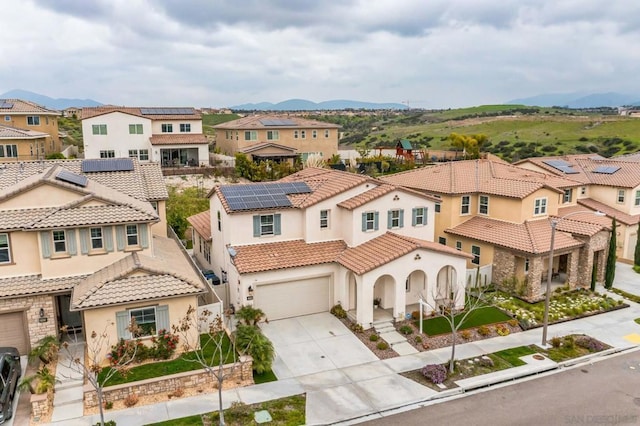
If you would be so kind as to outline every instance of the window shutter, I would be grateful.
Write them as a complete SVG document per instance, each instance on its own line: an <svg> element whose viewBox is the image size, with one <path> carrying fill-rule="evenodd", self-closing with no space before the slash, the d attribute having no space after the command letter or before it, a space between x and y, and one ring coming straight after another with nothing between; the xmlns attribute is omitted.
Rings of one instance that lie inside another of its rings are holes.
<svg viewBox="0 0 640 426"><path fill-rule="evenodd" d="M256 237L260 237L260 216L258 215L254 215L253 218L253 236Z"/></svg>
<svg viewBox="0 0 640 426"><path fill-rule="evenodd" d="M281 233L281 215L279 214L274 214L274 234L276 235L280 235Z"/></svg>
<svg viewBox="0 0 640 426"><path fill-rule="evenodd" d="M424 207L424 217L423 224L426 225L428 224L428 207Z"/></svg>
<svg viewBox="0 0 640 426"><path fill-rule="evenodd" d="M42 256L45 258L50 258L51 256L51 250L50 235L49 231L43 231L41 232L40 233L41 238L41 242Z"/></svg>
<svg viewBox="0 0 640 426"><path fill-rule="evenodd" d="M103 231L104 245L107 252L112 252L114 248L113 243L112 227L110 226L104 226Z"/></svg>
<svg viewBox="0 0 640 426"><path fill-rule="evenodd" d="M67 249L69 254L72 255L76 255L77 253L77 244L75 236L75 230L71 229L65 231L67 242Z"/></svg>
<svg viewBox="0 0 640 426"><path fill-rule="evenodd" d="M80 242L80 246L81 254L85 254L84 255L88 254L89 238L89 232L87 228L80 228L79 230Z"/></svg>
<svg viewBox="0 0 640 426"><path fill-rule="evenodd" d="M157 331L164 329L166 330L170 330L169 315L168 309L168 305L161 305L156 308L156 325L158 329Z"/></svg>
<svg viewBox="0 0 640 426"><path fill-rule="evenodd" d="M131 335L128 329L130 325L129 316L127 311L120 311L116 313L116 317L117 333L118 339L123 339L127 340L131 339Z"/></svg>
<svg viewBox="0 0 640 426"><path fill-rule="evenodd" d="M379 212L376 211L374 214L374 229L377 230L379 229Z"/></svg>
<svg viewBox="0 0 640 426"><path fill-rule="evenodd" d="M399 212L399 226L401 229L404 225L404 209L400 209Z"/></svg>
<svg viewBox="0 0 640 426"><path fill-rule="evenodd" d="M150 246L149 245L148 224L141 224L137 227L139 228L140 236L140 244L142 248L147 248Z"/></svg>
<svg viewBox="0 0 640 426"><path fill-rule="evenodd" d="M365 232L366 230L366 213L362 213L362 231Z"/></svg>
<svg viewBox="0 0 640 426"><path fill-rule="evenodd" d="M120 251L124 250L125 246L125 231L124 226L120 225L116 226L116 238L117 250Z"/></svg>
<svg viewBox="0 0 640 426"><path fill-rule="evenodd" d="M415 208L412 208L412 226L416 226L416 222L417 210L419 209Z"/></svg>
<svg viewBox="0 0 640 426"><path fill-rule="evenodd" d="M387 229L391 229L392 227L392 211L390 210L388 210L387 215Z"/></svg>

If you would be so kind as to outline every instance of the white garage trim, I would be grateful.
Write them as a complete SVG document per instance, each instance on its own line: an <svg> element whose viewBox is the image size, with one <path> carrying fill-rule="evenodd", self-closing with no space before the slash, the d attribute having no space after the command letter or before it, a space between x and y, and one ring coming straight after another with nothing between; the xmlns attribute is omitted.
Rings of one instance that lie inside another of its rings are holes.
<svg viewBox="0 0 640 426"><path fill-rule="evenodd" d="M28 332L25 326L25 311L14 311L16 312L4 313L0 313L0 346L16 347L22 356L29 353L29 345Z"/></svg>
<svg viewBox="0 0 640 426"><path fill-rule="evenodd" d="M318 277L307 277L289 281L271 283L255 284L254 306L264 311L269 320L273 320L330 311L331 305L331 276L322 276Z"/></svg>

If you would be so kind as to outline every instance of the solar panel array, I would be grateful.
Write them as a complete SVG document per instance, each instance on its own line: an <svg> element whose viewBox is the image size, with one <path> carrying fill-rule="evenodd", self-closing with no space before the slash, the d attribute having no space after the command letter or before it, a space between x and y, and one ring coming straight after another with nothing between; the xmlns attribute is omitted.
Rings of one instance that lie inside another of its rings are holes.
<svg viewBox="0 0 640 426"><path fill-rule="evenodd" d="M593 171L596 173L608 174L612 174L619 170L621 168L618 166L599 166Z"/></svg>
<svg viewBox="0 0 640 426"><path fill-rule="evenodd" d="M4 101L0 101L0 108L12 108L14 104L11 102Z"/></svg>
<svg viewBox="0 0 640 426"><path fill-rule="evenodd" d="M56 179L82 187L86 187L88 180L86 176L76 174L71 172L67 170L61 170L56 174Z"/></svg>
<svg viewBox="0 0 640 426"><path fill-rule="evenodd" d="M573 168L571 164L563 160L543 160L542 162L566 174L575 174L580 173L574 169Z"/></svg>
<svg viewBox="0 0 640 426"><path fill-rule="evenodd" d="M289 182L287 183L260 183L243 185L221 186L220 189L232 211L259 209L282 207L291 207L291 202L286 195L295 194L308 193L312 191L305 182Z"/></svg>
<svg viewBox="0 0 640 426"><path fill-rule="evenodd" d="M192 108L140 108L141 114L148 115L194 115L195 113Z"/></svg>
<svg viewBox="0 0 640 426"><path fill-rule="evenodd" d="M131 171L134 169L133 160L130 158L116 158L112 159L86 159L82 161L81 169L83 173L90 172L103 172L126 171Z"/></svg>
<svg viewBox="0 0 640 426"><path fill-rule="evenodd" d="M262 125L267 126L295 126L298 124L294 121L289 119L263 119L259 120Z"/></svg>

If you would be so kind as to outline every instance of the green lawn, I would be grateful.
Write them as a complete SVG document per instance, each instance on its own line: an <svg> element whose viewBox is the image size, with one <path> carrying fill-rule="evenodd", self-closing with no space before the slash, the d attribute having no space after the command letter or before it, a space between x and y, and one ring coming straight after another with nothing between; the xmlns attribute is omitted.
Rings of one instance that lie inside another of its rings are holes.
<svg viewBox="0 0 640 426"><path fill-rule="evenodd" d="M503 359L514 367L519 366L527 364L519 358L526 355L532 355L538 352L529 346L521 346L496 352L493 354Z"/></svg>
<svg viewBox="0 0 640 426"><path fill-rule="evenodd" d="M512 318L503 312L494 307L489 306L476 309L470 313L462 324L459 329L460 330L486 325L504 322ZM451 328L448 321L444 318L440 317L435 317L423 320L423 331L428 335L432 336L451 332ZM464 312L455 316L455 324L459 323L464 315ZM415 324L419 327L419 322Z"/></svg>
<svg viewBox="0 0 640 426"><path fill-rule="evenodd" d="M265 383L269 382L276 381L278 380L272 370L267 371L261 374L257 374L254 370L253 375L253 377L255 384Z"/></svg>

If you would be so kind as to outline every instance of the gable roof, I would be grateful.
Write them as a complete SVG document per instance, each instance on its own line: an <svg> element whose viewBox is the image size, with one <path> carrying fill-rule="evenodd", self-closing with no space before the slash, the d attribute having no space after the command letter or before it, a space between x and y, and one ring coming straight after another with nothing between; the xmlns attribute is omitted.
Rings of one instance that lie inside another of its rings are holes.
<svg viewBox="0 0 640 426"><path fill-rule="evenodd" d="M610 223L612 221L608 218L614 218L615 216L617 222L627 225L637 225L640 221L640 214L636 215L631 215L623 212L598 201L588 198L586 199L580 199L577 201L579 205L583 206L595 211L599 211L605 213L607 218L600 218L606 220Z"/></svg>
<svg viewBox="0 0 640 426"><path fill-rule="evenodd" d="M201 113L194 108L190 107L178 107L174 108L156 107L126 107L122 106L104 105L106 106L90 107L83 107L82 110L80 119L82 120L116 112L132 115L145 118L152 120L201 120ZM168 111L172 109L177 110L190 110L194 114L145 114L144 111L149 109L163 110L164 109Z"/></svg>
<svg viewBox="0 0 640 426"><path fill-rule="evenodd" d="M0 298L10 298L42 293L49 293L69 290L76 286L86 275L50 278L45 279L39 274L23 275L11 277L0 277Z"/></svg>
<svg viewBox="0 0 640 426"><path fill-rule="evenodd" d="M33 102L19 99L0 99L0 115L23 115L31 113L42 115L61 115L60 111L49 109ZM5 106L10 105L12 106Z"/></svg>
<svg viewBox="0 0 640 426"><path fill-rule="evenodd" d="M18 128L4 125L0 125L0 139L35 139L44 138L50 135L43 132L32 130Z"/></svg>
<svg viewBox="0 0 640 426"><path fill-rule="evenodd" d="M187 218L187 220L201 237L208 241L212 241L211 228L210 209L205 211L191 216Z"/></svg>
<svg viewBox="0 0 640 426"><path fill-rule="evenodd" d="M227 130L262 129L268 130L289 129L336 129L342 127L336 124L306 119L294 116L278 115L250 115L245 117L223 123L213 126L214 129ZM282 123L268 125L263 123Z"/></svg>
<svg viewBox="0 0 640 426"><path fill-rule="evenodd" d="M239 152L248 153L252 153L259 150L270 147L275 148L292 153L296 153L297 149L292 147L287 146L270 142L266 142L262 143L259 143L246 147Z"/></svg>
<svg viewBox="0 0 640 426"><path fill-rule="evenodd" d="M436 165L423 167L382 177L380 179L387 182L419 190L448 195L480 193L521 199L542 188L548 188L557 192L562 192L559 188L575 187L581 184L572 180L523 169L506 163L483 159L478 160L454 161Z"/></svg>
<svg viewBox="0 0 640 426"><path fill-rule="evenodd" d="M204 134L191 133L189 134L162 134L160 135L156 134L152 135L149 139L152 145L178 145L201 144L208 144L208 140Z"/></svg>

